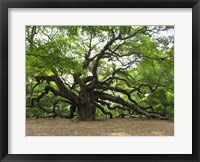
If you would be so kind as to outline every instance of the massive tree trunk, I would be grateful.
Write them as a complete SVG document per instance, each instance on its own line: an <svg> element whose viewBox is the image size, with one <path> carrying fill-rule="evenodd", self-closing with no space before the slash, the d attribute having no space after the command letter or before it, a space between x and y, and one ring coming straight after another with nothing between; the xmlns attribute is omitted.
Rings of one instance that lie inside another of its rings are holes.
<svg viewBox="0 0 200 162"><path fill-rule="evenodd" d="M80 98L80 104L78 106L78 119L81 120L94 120L95 118L95 114L96 108L94 104L93 103L93 94L91 90L87 89L87 87L85 86L81 88L81 91L79 96Z"/></svg>
<svg viewBox="0 0 200 162"><path fill-rule="evenodd" d="M86 83L91 80L90 77L89 77L84 80L80 79L80 75L82 74L76 73L73 76L76 84L79 84L80 88L80 92L78 96L79 97L79 101L77 105L78 111L78 119L81 120L93 120L95 119L95 115L96 107L94 104L94 94L93 96L94 89L88 86Z"/></svg>
<svg viewBox="0 0 200 162"><path fill-rule="evenodd" d="M85 103L78 105L78 119L81 120L94 120L95 118L95 109L96 109L94 105L90 103Z"/></svg>

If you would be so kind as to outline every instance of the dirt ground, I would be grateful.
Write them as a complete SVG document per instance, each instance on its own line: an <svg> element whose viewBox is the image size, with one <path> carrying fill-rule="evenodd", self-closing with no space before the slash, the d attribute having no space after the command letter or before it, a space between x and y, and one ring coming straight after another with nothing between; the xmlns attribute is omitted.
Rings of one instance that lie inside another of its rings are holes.
<svg viewBox="0 0 200 162"><path fill-rule="evenodd" d="M47 118L49 119L26 119L26 135L29 136L174 136L174 123L170 121L165 120L151 119L150 120L146 119L134 118L119 118L102 120L92 121L73 121L68 119L64 119L58 118L53 119Z"/></svg>

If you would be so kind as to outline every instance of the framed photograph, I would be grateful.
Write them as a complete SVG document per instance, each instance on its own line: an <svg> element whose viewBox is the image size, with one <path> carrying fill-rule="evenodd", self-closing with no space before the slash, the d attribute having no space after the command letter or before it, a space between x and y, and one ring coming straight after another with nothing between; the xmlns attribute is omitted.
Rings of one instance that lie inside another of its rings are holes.
<svg viewBox="0 0 200 162"><path fill-rule="evenodd" d="M158 0L129 0L88 1L84 0L71 1L67 0L2 0L0 4L0 51L0 112L0 131L0 158L1 162L18 161L140 161L200 161L199 148L199 92L199 46L199 14L200 4L198 0Z"/></svg>

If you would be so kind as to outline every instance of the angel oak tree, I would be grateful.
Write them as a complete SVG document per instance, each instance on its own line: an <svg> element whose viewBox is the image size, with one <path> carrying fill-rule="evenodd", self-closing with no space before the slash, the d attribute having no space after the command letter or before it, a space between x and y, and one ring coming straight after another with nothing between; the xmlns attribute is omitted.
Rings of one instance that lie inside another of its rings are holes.
<svg viewBox="0 0 200 162"><path fill-rule="evenodd" d="M173 116L173 111L174 59L174 37L173 26L26 26L26 54L27 62L26 67L27 79L26 83L27 93L27 102L32 103L26 107L37 107L47 113L52 113L56 116L62 116L56 110L62 102L70 105L70 111L69 118L74 117L74 113L77 113L80 120L94 120L97 108L104 114L112 118L114 112L118 111L120 116L131 116L134 114L141 114L149 118L151 117L163 119L168 119L171 113ZM41 99L49 103L49 97L51 101L52 107L41 104Z"/></svg>

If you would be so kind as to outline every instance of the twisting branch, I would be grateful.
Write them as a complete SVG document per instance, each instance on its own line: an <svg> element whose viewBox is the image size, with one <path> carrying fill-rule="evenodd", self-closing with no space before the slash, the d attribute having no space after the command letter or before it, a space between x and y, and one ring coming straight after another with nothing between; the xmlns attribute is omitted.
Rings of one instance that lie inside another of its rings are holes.
<svg viewBox="0 0 200 162"><path fill-rule="evenodd" d="M109 110L113 110L120 109L126 111L127 110L131 116L132 114L132 112L130 108L126 108L118 105L116 105L112 107L111 108L110 104L102 100L99 100L99 99L95 101L101 104L106 106Z"/></svg>
<svg viewBox="0 0 200 162"><path fill-rule="evenodd" d="M136 105L128 102L124 101L122 98L109 95L104 93L98 92L96 90L95 95L96 95L103 100L109 100L109 101L117 103L123 106L128 107L140 114L144 115L148 117L156 117L162 119L168 119L168 116L162 116L158 114L154 113L149 113L143 110Z"/></svg>
<svg viewBox="0 0 200 162"><path fill-rule="evenodd" d="M111 46L114 42L115 41L121 37L121 35L117 35L119 36L113 38L109 40L101 51L97 56L97 57L93 66L92 73L95 79L97 80L98 79L97 76L97 68L99 64L100 59L102 58L105 53L106 49L107 51L110 45Z"/></svg>
<svg viewBox="0 0 200 162"><path fill-rule="evenodd" d="M116 87L107 86L99 84L96 84L95 88L105 90L111 90L116 92L120 92L126 95L130 101L137 105L138 105L136 101L131 98L131 94L135 89L129 92L123 89Z"/></svg>
<svg viewBox="0 0 200 162"><path fill-rule="evenodd" d="M50 86L46 86L47 89L51 91L52 91L53 94L56 95L69 99L69 100L74 102L77 103L78 103L80 99L79 98L76 94L68 90L65 86L63 82L60 78L61 77L55 76L39 76L37 77L36 78L36 79L39 83L41 79L42 80L46 80L48 82L52 81L55 82L59 89L59 91L55 90L54 88Z"/></svg>
<svg viewBox="0 0 200 162"><path fill-rule="evenodd" d="M96 107L100 109L103 114L111 116L110 117L111 120L113 117L112 113L105 111L103 107L96 103L94 103Z"/></svg>

